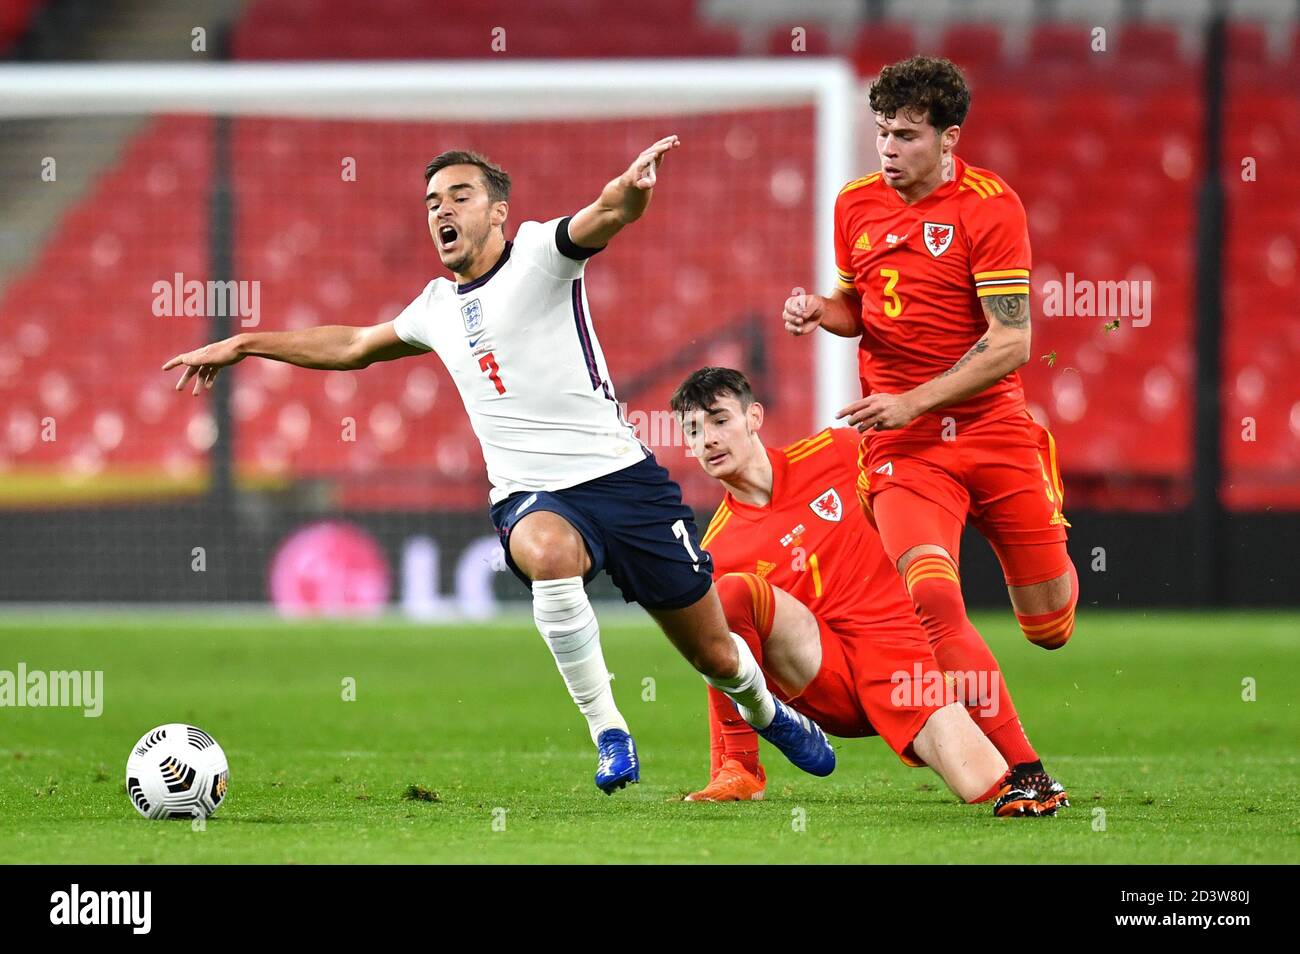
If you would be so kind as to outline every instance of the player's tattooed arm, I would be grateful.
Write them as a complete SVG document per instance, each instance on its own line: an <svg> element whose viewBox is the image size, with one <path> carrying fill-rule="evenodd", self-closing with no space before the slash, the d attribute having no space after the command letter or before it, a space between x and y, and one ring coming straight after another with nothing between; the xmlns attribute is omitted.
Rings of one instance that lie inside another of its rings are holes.
<svg viewBox="0 0 1300 954"><path fill-rule="evenodd" d="M1028 296L1023 294L990 296L982 299L984 314L990 322L996 321L1010 329L1027 329L1029 325L1029 303Z"/></svg>
<svg viewBox="0 0 1300 954"><path fill-rule="evenodd" d="M967 399L988 389L1008 374L1027 363L1030 356L1030 321L1028 295L993 295L981 299L989 330L952 367L929 381L901 394L874 394L846 407L838 416L849 418L848 423L862 430L871 428L885 430L903 427L922 414Z"/></svg>
<svg viewBox="0 0 1300 954"><path fill-rule="evenodd" d="M678 136L670 135L654 143L637 156L627 170L606 185L597 200L573 215L569 223L569 236L573 243L584 248L601 248L625 226L638 219L648 206L653 189L657 182L657 171L667 153L681 145Z"/></svg>
<svg viewBox="0 0 1300 954"><path fill-rule="evenodd" d="M921 413L969 398L991 387L1004 377L1029 362L1031 339L1029 300L1027 294L1009 294L983 297L981 303L989 329L952 367L936 378L913 389L909 394L921 409Z"/></svg>
<svg viewBox="0 0 1300 954"><path fill-rule="evenodd" d="M980 299L989 330L947 371L911 392L929 410L971 397L985 390L1026 363L1030 356L1030 314L1028 294L989 295Z"/></svg>
<svg viewBox="0 0 1300 954"><path fill-rule="evenodd" d="M940 376L943 377L956 373L968 363L977 355L984 353L987 349L989 344L987 334L978 341L950 368Z"/></svg>

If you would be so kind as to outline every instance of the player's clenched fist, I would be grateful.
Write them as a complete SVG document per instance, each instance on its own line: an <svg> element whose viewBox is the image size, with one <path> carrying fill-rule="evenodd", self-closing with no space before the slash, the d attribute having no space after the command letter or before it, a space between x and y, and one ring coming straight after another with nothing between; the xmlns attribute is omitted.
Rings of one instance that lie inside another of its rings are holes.
<svg viewBox="0 0 1300 954"><path fill-rule="evenodd" d="M825 304L821 296L809 294L798 294L791 296L786 300L782 317L787 331L794 335L806 335L816 330L822 320Z"/></svg>
<svg viewBox="0 0 1300 954"><path fill-rule="evenodd" d="M193 394L198 395L204 388L211 389L220 368L236 363L244 357L237 347L236 338L228 338L176 356L165 363L162 370L166 371L177 366L184 365L186 369L174 388L178 391L182 390L192 376L195 380Z"/></svg>

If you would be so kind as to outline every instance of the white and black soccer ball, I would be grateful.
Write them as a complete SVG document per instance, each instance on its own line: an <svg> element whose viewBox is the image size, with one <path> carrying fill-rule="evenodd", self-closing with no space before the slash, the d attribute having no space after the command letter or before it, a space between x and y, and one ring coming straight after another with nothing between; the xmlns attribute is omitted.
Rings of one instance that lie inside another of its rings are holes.
<svg viewBox="0 0 1300 954"><path fill-rule="evenodd" d="M226 795L229 775L227 759L222 749L211 736L199 728L187 724L173 723L160 726L143 735L128 757L126 773L127 793L137 811L147 819L180 818L204 818L216 811Z"/></svg>

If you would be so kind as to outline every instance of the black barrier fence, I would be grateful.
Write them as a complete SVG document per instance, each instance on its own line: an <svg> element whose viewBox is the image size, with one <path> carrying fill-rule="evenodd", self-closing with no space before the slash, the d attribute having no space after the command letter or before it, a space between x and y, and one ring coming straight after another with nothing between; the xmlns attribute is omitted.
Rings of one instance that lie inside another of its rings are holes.
<svg viewBox="0 0 1300 954"><path fill-rule="evenodd" d="M0 538L7 543L0 578L0 601L23 601L252 603L270 600L275 559L302 605L331 598L313 589L331 584L310 561L293 563L287 545L320 526L349 531L343 542L369 541L382 558L373 574L386 605L402 606L417 619L490 612L496 602L524 601L528 593L503 565L500 546L486 512L435 514L426 511L316 512L279 508L241 511L232 522L214 519L203 506L128 508L0 514ZM1069 549L1080 574L1082 607L1115 608L1193 606L1201 601L1194 571L1200 542L1186 513L1122 514L1073 513ZM1293 605L1300 594L1300 563L1277 555L1300 536L1300 514L1235 514L1223 522L1223 537L1211 543L1225 554L1224 598L1231 605L1272 606ZM964 590L971 605L1004 607L1007 599L999 566L989 546L973 531L967 531L962 554ZM590 587L594 599L622 599L603 574Z"/></svg>

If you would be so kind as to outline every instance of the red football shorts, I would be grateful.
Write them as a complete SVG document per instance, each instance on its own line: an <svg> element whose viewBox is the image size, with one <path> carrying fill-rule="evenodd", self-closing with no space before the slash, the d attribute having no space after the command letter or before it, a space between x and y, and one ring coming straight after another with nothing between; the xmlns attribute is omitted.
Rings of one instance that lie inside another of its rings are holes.
<svg viewBox="0 0 1300 954"><path fill-rule="evenodd" d="M826 732L842 737L879 735L907 765L921 765L910 745L932 714L944 705L944 675L933 656L927 635L915 618L882 624L873 624L868 632L844 632L818 618L822 649L822 665L817 675L799 696L787 701L799 711L818 722Z"/></svg>
<svg viewBox="0 0 1300 954"><path fill-rule="evenodd" d="M951 699L944 691L945 680L931 649L927 633L913 615L852 628L837 628L816 615L822 654L820 670L798 696L790 697L768 676L768 689L797 710L818 722L825 731L840 738L880 735L907 765L921 765L911 748L912 741L933 713ZM752 573L726 573L715 582L728 625L751 645L765 646L772 637L775 608L774 586Z"/></svg>
<svg viewBox="0 0 1300 954"><path fill-rule="evenodd" d="M1054 578L1068 572L1069 558L1065 547L1067 522L1063 514L1063 493L1054 438L1027 413L996 422L958 425L951 440L870 431L860 453L859 500L880 534L886 551L894 563L910 548L927 543L942 546L955 560L959 560L961 532L967 518L989 541L1001 562L1008 586L1024 586Z"/></svg>

